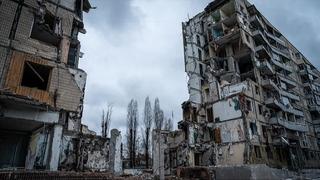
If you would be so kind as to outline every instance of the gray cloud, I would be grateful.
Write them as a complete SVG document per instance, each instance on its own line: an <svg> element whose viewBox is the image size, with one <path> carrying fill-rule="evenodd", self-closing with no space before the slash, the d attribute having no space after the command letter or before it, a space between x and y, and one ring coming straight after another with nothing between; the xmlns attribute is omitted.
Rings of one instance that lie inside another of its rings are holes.
<svg viewBox="0 0 320 180"><path fill-rule="evenodd" d="M294 0L280 0L282 1L274 0L263 1L259 0L252 0L256 6L273 25L285 36L288 40L318 68L320 67L320 62L318 58L319 57L320 37L318 30L320 27L319 21L320 17L318 11L319 6L320 8L320 0L310 0L306 1Z"/></svg>
<svg viewBox="0 0 320 180"><path fill-rule="evenodd" d="M173 110L175 117L175 124L182 119L181 103L188 99L186 75L184 71L184 62L181 29L181 22L187 20L188 15L191 17L203 10L211 0L92 0L92 4L99 7L85 15L85 25L88 33L80 37L82 44L82 50L85 54L80 63L80 67L87 71L88 75L84 110L83 123L88 124L91 129L100 132L100 120L102 108L106 107L107 103L112 103L114 107L113 117L111 126L122 130L125 135L126 115L127 105L132 97L138 100L141 120L145 96L150 96L152 101L159 96L161 106L168 117ZM317 49L320 45L319 36L316 31L320 28L317 22L319 15L317 11L319 0L308 0L308 5L305 1L291 0L253 0L258 8L303 54L319 67L318 53Z"/></svg>

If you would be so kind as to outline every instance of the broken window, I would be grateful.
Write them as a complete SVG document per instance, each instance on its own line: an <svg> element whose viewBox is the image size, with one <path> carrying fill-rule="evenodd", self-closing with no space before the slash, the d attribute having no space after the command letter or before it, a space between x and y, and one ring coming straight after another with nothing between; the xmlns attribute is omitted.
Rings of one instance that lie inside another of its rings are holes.
<svg viewBox="0 0 320 180"><path fill-rule="evenodd" d="M254 150L257 158L261 158L262 156L261 155L261 151L259 146L254 146Z"/></svg>
<svg viewBox="0 0 320 180"><path fill-rule="evenodd" d="M60 42L61 30L61 23L60 19L56 17L48 12L47 12L43 15L41 15L35 16L34 21L33 27L31 33L31 38L56 46L58 46Z"/></svg>
<svg viewBox="0 0 320 180"><path fill-rule="evenodd" d="M267 131L266 126L262 126L262 131L264 139L265 138L267 138Z"/></svg>
<svg viewBox="0 0 320 180"><path fill-rule="evenodd" d="M29 87L32 88L36 88L42 90L47 90L49 85L49 78L51 73L51 69L50 67L26 61L24 65L23 75L22 77L21 86Z"/></svg>
<svg viewBox="0 0 320 180"><path fill-rule="evenodd" d="M246 108L248 111L252 111L252 107L251 102L250 100L246 100Z"/></svg>
<svg viewBox="0 0 320 180"><path fill-rule="evenodd" d="M79 60L78 51L78 45L75 45L71 44L69 48L68 59L67 64L71 67L75 68L78 67L78 58Z"/></svg>
<svg viewBox="0 0 320 180"><path fill-rule="evenodd" d="M207 108L207 118L208 122L213 122L213 111L211 107L209 108Z"/></svg>
<svg viewBox="0 0 320 180"><path fill-rule="evenodd" d="M256 123L250 122L250 129L252 133L252 135L258 135L258 133Z"/></svg>

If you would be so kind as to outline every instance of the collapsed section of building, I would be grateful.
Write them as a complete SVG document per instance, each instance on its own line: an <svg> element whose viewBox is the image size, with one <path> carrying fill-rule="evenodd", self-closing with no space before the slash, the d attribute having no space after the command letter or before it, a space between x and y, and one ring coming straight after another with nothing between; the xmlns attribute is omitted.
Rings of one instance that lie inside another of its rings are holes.
<svg viewBox="0 0 320 180"><path fill-rule="evenodd" d="M85 33L83 18L83 12L89 12L91 6L88 0L0 0L0 7L0 117L0 169L20 168L31 170L37 169L56 170L66 169L79 170L102 170L109 169L110 154L118 153L119 143L121 143L121 134L114 131L111 140L93 135L81 124L86 77L86 72L78 68L79 59L82 55L78 38L78 33Z"/></svg>
<svg viewBox="0 0 320 180"><path fill-rule="evenodd" d="M204 11L182 24L185 64L185 70L189 78L188 82L189 100L182 104L183 114L183 120L178 123L179 130L174 132L164 131L153 131L153 167L154 173L162 175L175 173L177 167L186 166L207 166L257 164L266 164L270 167L295 169L310 168L318 168L320 159L319 144L320 73L255 7L246 0L215 0L208 5Z"/></svg>

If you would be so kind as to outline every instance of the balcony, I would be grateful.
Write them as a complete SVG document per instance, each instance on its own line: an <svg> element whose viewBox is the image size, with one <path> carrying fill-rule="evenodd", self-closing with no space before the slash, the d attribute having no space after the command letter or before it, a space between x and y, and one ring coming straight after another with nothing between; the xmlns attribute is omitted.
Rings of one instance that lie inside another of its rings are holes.
<svg viewBox="0 0 320 180"><path fill-rule="evenodd" d="M269 107L282 110L283 111L293 114L297 116L304 117L304 115L303 111L301 111L292 107L286 106L280 102L276 99L272 97L270 97L265 100L265 104Z"/></svg>
<svg viewBox="0 0 320 180"><path fill-rule="evenodd" d="M280 90L276 84L270 79L264 79L263 81L262 79L262 84L261 85L265 88L270 89L268 90L273 90L280 91Z"/></svg>
<svg viewBox="0 0 320 180"><path fill-rule="evenodd" d="M256 30L252 32L252 34L253 38L262 44L268 44L269 46L269 43L265 36L263 32L259 30Z"/></svg>
<svg viewBox="0 0 320 180"><path fill-rule="evenodd" d="M302 69L304 70L300 70L299 73L302 75L308 75L309 74L313 76L315 80L316 79L320 77L312 70L310 69Z"/></svg>
<svg viewBox="0 0 320 180"><path fill-rule="evenodd" d="M270 97L268 97L265 101L265 103L268 107L280 109L285 109L285 106L279 102L276 98Z"/></svg>
<svg viewBox="0 0 320 180"><path fill-rule="evenodd" d="M273 52L274 52L288 59L291 59L289 54L288 50L282 50L276 47L272 46L271 47Z"/></svg>
<svg viewBox="0 0 320 180"><path fill-rule="evenodd" d="M250 23L257 27L259 27L264 28L264 24L263 23L261 19L260 21L260 19L257 15L253 15L255 16L250 17L249 22L250 20Z"/></svg>
<svg viewBox="0 0 320 180"><path fill-rule="evenodd" d="M276 66L279 68L280 68L287 71L287 72L292 73L293 71L291 66L285 64L278 61L274 59L271 59L271 62Z"/></svg>
<svg viewBox="0 0 320 180"><path fill-rule="evenodd" d="M288 129L296 131L306 132L308 131L308 127L304 124L290 121L288 121L278 117L274 117L270 118L270 124L279 125L280 125Z"/></svg>
<svg viewBox="0 0 320 180"><path fill-rule="evenodd" d="M267 36L275 41L283 46L286 46L286 43L284 41L277 37L272 34L271 34L267 32L266 34Z"/></svg>
<svg viewBox="0 0 320 180"><path fill-rule="evenodd" d="M271 75L275 74L275 72L271 64L266 60L265 60L261 63L260 64L259 68L261 72L261 73L269 75Z"/></svg>
<svg viewBox="0 0 320 180"><path fill-rule="evenodd" d="M271 55L266 48L267 47L262 46L264 45L260 45L256 47L255 46L255 50L257 54L258 54L260 59L271 59Z"/></svg>
<svg viewBox="0 0 320 180"><path fill-rule="evenodd" d="M222 26L222 24L217 24L219 25L213 26L212 30L212 34L210 34L209 39L210 43L216 44L220 46L224 45L225 43L229 43L233 41L238 40L240 37L240 30L239 28L235 26L231 28L227 28L227 29Z"/></svg>
<svg viewBox="0 0 320 180"><path fill-rule="evenodd" d="M319 112L320 114L320 106L314 104L310 105L310 103L308 106L310 111L317 112Z"/></svg>
<svg viewBox="0 0 320 180"><path fill-rule="evenodd" d="M283 74L278 73L277 74L281 81L285 82L288 86L288 88L293 88L297 87L297 83L292 80L291 79L290 77L282 75Z"/></svg>
<svg viewBox="0 0 320 180"><path fill-rule="evenodd" d="M298 101L300 101L300 97L294 94L284 90L282 90L281 89L280 94L291 99Z"/></svg>

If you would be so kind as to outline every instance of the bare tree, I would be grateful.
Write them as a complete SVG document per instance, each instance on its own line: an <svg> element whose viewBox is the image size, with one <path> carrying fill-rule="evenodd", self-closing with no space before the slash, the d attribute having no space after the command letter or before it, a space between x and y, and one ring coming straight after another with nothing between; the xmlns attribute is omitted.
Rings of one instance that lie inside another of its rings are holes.
<svg viewBox="0 0 320 180"><path fill-rule="evenodd" d="M167 118L166 117L164 128L164 130L172 131L173 129L173 118L171 117Z"/></svg>
<svg viewBox="0 0 320 180"><path fill-rule="evenodd" d="M163 128L164 118L164 114L160 107L160 103L158 98L155 99L154 108L154 117L155 125L155 129L161 129Z"/></svg>
<svg viewBox="0 0 320 180"><path fill-rule="evenodd" d="M129 156L130 162L130 166L131 168L135 167L135 162L137 146L138 142L137 144L138 137L137 136L138 118L138 104L136 100L132 99L129 104L128 106L127 119L127 145Z"/></svg>
<svg viewBox="0 0 320 180"><path fill-rule="evenodd" d="M111 117L113 108L112 104L108 104L108 106L106 111L106 113L104 109L102 112L102 137L107 137L109 133L111 121Z"/></svg>
<svg viewBox="0 0 320 180"><path fill-rule="evenodd" d="M151 103L148 96L145 100L144 113L144 127L143 144L145 152L145 156L146 166L147 170L149 167L149 158L150 140L150 136L152 125L153 120L152 113Z"/></svg>

